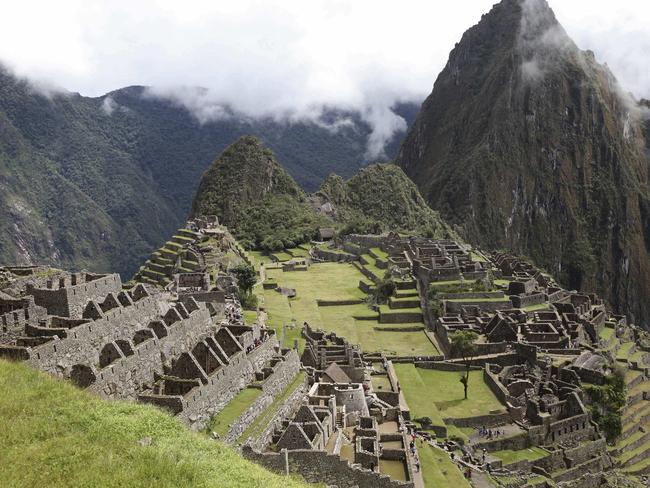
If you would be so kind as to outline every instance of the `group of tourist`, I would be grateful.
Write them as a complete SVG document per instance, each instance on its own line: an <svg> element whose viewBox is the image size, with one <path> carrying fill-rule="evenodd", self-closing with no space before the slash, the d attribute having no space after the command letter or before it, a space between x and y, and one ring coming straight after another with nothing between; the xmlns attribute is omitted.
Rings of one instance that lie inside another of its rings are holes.
<svg viewBox="0 0 650 488"><path fill-rule="evenodd" d="M247 354L251 352L267 340L268 336L267 334L263 334L260 338L254 340L253 344L247 346L246 351Z"/></svg>
<svg viewBox="0 0 650 488"><path fill-rule="evenodd" d="M479 428L478 429L479 436L484 437L488 439L497 438L505 433L502 432L497 429L488 429L484 426L483 426Z"/></svg>

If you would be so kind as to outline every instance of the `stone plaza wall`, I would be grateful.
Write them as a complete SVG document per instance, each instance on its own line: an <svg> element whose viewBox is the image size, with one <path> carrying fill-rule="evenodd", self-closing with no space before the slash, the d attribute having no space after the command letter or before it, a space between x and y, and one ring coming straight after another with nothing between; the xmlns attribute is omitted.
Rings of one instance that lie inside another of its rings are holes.
<svg viewBox="0 0 650 488"><path fill-rule="evenodd" d="M124 357L96 372L96 381L88 388L104 397L109 398L125 398L135 400L141 391L142 385L153 384L157 375L163 374L165 358L174 358L185 352L189 352L201 340L208 336L211 330L211 325L207 311L203 310L197 310L192 313L189 318L173 324L167 328L167 336L160 338L154 337L134 346L134 354Z"/></svg>

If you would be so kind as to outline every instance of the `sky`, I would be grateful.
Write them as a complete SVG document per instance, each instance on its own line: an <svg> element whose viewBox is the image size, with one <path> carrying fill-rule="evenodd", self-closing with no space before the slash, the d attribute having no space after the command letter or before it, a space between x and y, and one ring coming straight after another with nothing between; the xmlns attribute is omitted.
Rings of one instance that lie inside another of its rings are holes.
<svg viewBox="0 0 650 488"><path fill-rule="evenodd" d="M404 125L389 109L397 101L422 100L431 90L436 77L462 33L490 9L495 0L459 0L454 2L435 0L263 0L58 0L0 0L0 61L19 75L35 81L35 85L49 89L56 87L94 97L127 85L153 85L155 94L175 98L203 121L224 116L218 105L226 104L248 115L287 118L318 117L323 105L359 110L377 132L378 139ZM606 62L625 87L638 97L650 97L650 3L646 0L549 0L559 20L581 49L593 49L599 62ZM190 89L197 86L206 87L205 93Z"/></svg>

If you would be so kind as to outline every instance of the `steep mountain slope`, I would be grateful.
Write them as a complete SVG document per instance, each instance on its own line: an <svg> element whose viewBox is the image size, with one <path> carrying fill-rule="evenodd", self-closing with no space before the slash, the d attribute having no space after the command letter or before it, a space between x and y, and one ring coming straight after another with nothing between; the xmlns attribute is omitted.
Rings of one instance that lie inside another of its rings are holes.
<svg viewBox="0 0 650 488"><path fill-rule="evenodd" d="M466 238L488 247L507 247L526 254L561 278L567 286L600 291L617 309L629 313L635 321L647 323L650 318L650 289L648 167L637 107L623 92L610 71L596 62L592 53L580 51L560 26L545 0L503 0L461 37L401 147L397 162L418 186L427 200L448 220L460 226Z"/></svg>
<svg viewBox="0 0 650 488"><path fill-rule="evenodd" d="M202 177L192 208L192 216L216 214L245 247L272 250L293 247L316 237L319 227L333 226L348 232L379 232L391 230L420 233L441 237L455 234L426 203L415 186L397 166L390 164L368 166L347 181L335 174L330 175L317 193L308 196L281 166L270 149L266 148L260 140L252 136L245 136L236 141L220 155Z"/></svg>
<svg viewBox="0 0 650 488"><path fill-rule="evenodd" d="M265 147L260 140L252 136L244 136L231 145L219 156L202 177L192 207L192 216L215 214L240 240L245 247L275 250L305 242L315 237L319 225L325 224L325 219L316 215L309 203L305 193L276 160L271 150Z"/></svg>
<svg viewBox="0 0 650 488"><path fill-rule="evenodd" d="M327 208L328 202L333 209L325 213L346 227L345 231L360 232L373 232L396 231L411 232L436 238L457 237L452 229L440 218L439 214L429 207L414 184L399 167L392 164L375 164L362 169L354 176L346 181L338 175L330 175L315 195L321 208Z"/></svg>
<svg viewBox="0 0 650 488"><path fill-rule="evenodd" d="M236 115L214 122L201 123L184 108L169 100L147 96L143 87L124 88L98 98L82 97L76 94L41 94L0 67L0 263L44 262L67 268L87 268L97 271L117 270L129 276L152 249L157 247L185 220L200 177L217 153L243 134L257 134L282 156L288 170L308 189L315 189L331 171L351 175L362 165L370 129L356 113L331 112L330 119L349 118L352 122L337 131L323 125L305 122L288 124L271 120L253 120ZM408 117L412 112L412 106L404 105L397 108ZM386 149L396 151L396 138Z"/></svg>

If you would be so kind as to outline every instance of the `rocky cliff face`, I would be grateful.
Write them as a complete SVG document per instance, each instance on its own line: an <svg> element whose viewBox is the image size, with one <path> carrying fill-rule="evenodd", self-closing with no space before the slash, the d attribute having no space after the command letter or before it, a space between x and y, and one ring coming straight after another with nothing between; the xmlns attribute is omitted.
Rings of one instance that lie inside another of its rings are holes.
<svg viewBox="0 0 650 488"><path fill-rule="evenodd" d="M397 162L419 187L426 199L449 221L458 225L469 240L494 248L506 247L527 255L559 277L567 286L599 291L619 310L629 313L638 323L650 324L650 211L648 184L648 168L640 107L623 91L607 68L597 63L592 53L580 51L563 30L545 0L503 0L462 36L402 145Z"/></svg>

